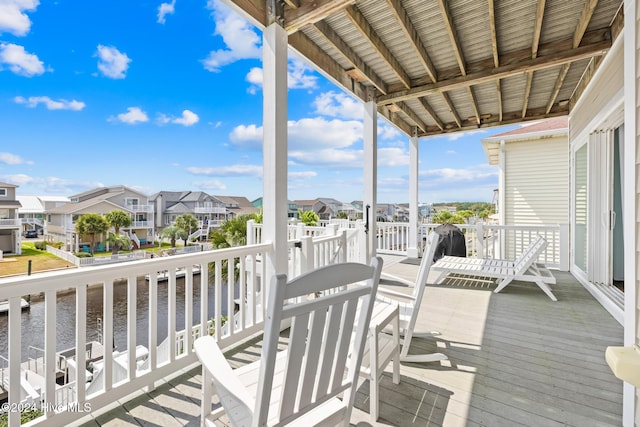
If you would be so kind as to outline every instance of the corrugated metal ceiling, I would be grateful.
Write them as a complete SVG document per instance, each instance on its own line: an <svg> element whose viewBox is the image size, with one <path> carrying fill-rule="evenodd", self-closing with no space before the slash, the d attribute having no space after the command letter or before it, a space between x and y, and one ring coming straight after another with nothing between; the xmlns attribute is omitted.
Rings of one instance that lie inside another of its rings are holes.
<svg viewBox="0 0 640 427"><path fill-rule="evenodd" d="M304 56L315 59L314 64L355 96L365 99L368 88L377 87L378 111L409 135L417 128L417 135L422 136L566 115L580 93L577 88L591 60L606 54L622 25L622 0L292 0L287 0L283 9L284 25L290 35L290 44ZM280 0L226 0L234 4L255 22L264 26L268 19L266 3Z"/></svg>

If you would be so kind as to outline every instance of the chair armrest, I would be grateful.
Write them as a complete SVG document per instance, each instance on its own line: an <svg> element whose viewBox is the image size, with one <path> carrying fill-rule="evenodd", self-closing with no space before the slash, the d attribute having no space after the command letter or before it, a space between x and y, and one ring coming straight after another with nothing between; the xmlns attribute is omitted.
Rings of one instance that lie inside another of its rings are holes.
<svg viewBox="0 0 640 427"><path fill-rule="evenodd" d="M194 343L195 352L212 379L219 398L225 408L231 400L234 404L233 406L241 406L251 414L254 408L254 400L246 388L232 369L216 342L212 336L205 336L197 339ZM227 415L231 418L235 418L232 413Z"/></svg>
<svg viewBox="0 0 640 427"><path fill-rule="evenodd" d="M405 279L391 274L385 273L381 273L381 279L395 281L403 284L409 287L413 288L415 286L415 282Z"/></svg>
<svg viewBox="0 0 640 427"><path fill-rule="evenodd" d="M380 287L378 287L377 293L381 296L387 296L396 299L401 299L407 301L414 301L415 299L412 295L399 292Z"/></svg>

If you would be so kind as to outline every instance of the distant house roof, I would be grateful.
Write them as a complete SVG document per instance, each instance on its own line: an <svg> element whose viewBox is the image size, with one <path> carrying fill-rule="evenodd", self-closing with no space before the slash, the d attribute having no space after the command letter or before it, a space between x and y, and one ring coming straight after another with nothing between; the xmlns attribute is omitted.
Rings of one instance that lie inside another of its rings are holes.
<svg viewBox="0 0 640 427"><path fill-rule="evenodd" d="M215 197L225 204L227 210L235 215L259 213L260 209L256 208L246 197L240 196L220 196L216 195Z"/></svg>
<svg viewBox="0 0 640 427"><path fill-rule="evenodd" d="M15 188L19 187L16 185L3 182L0 182L0 187Z"/></svg>
<svg viewBox="0 0 640 427"><path fill-rule="evenodd" d="M510 131L498 134L482 139L482 143L485 154L490 164L494 165L499 164L500 142L521 141L535 139L541 139L548 138L560 135L566 135L568 140L568 117L558 117L551 119L537 122L533 124L524 126Z"/></svg>
<svg viewBox="0 0 640 427"><path fill-rule="evenodd" d="M44 206L38 196L17 196L16 198L20 203L22 207L18 209L18 214L37 213L44 213Z"/></svg>

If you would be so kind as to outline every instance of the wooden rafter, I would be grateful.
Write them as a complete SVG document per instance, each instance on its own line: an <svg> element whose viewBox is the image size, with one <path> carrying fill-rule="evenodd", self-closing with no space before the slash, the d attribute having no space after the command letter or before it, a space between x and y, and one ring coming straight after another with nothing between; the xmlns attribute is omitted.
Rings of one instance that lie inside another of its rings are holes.
<svg viewBox="0 0 640 427"><path fill-rule="evenodd" d="M361 13L356 6L350 6L345 9L346 15L365 38L369 40L372 46L387 63L407 89L411 87L409 76L400 64Z"/></svg>
<svg viewBox="0 0 640 427"><path fill-rule="evenodd" d="M350 48L331 28L326 22L322 21L314 24L314 28L343 55L345 59L351 63L353 67L365 76L377 89L381 94L387 94L388 90L387 86L381 78Z"/></svg>
<svg viewBox="0 0 640 427"><path fill-rule="evenodd" d="M435 111L424 97L419 97L421 98L417 98L423 107L436 123L438 127L442 130L444 129L444 124Z"/></svg>
<svg viewBox="0 0 640 427"><path fill-rule="evenodd" d="M318 22L333 14L342 10L357 0L314 0L316 1L304 4L297 8L288 10L285 16L284 29L290 34L295 32L306 25Z"/></svg>
<svg viewBox="0 0 640 427"><path fill-rule="evenodd" d="M285 4L291 8L299 8L300 6L300 0L284 0Z"/></svg>
<svg viewBox="0 0 640 427"><path fill-rule="evenodd" d="M536 20L534 28L533 39L531 51L532 60L536 58L538 54L539 45L542 29L546 0L538 0L538 3L536 13ZM523 100L522 115L523 119L526 115L531 91L531 87L533 79L533 71L527 72L527 77L525 91L525 95Z"/></svg>
<svg viewBox="0 0 640 427"><path fill-rule="evenodd" d="M497 39L497 34L495 18L495 7L494 0L488 0L488 7L492 48L493 59L494 67L497 68L500 64L499 57L499 53ZM503 110L502 103L502 95L500 79L496 79L496 84L498 108L500 120L502 120L502 114Z"/></svg>
<svg viewBox="0 0 640 427"><path fill-rule="evenodd" d="M418 59L419 59L433 82L437 82L437 72L429 56L425 47L420 38L418 33L399 0L386 0L395 16L401 28L410 42L410 46L414 49Z"/></svg>
<svg viewBox="0 0 640 427"><path fill-rule="evenodd" d="M427 127L423 120L419 118L417 114L404 102L398 102L396 105L398 109L408 116L416 125L419 128L426 133Z"/></svg>
<svg viewBox="0 0 640 427"><path fill-rule="evenodd" d="M385 104L428 94L464 88L474 85L508 77L520 73L539 70L565 64L576 61L602 55L611 47L611 40L605 38L601 40L572 49L560 48L564 45L563 41L556 41L542 47L540 51L546 51L548 47L550 52L533 59L529 58L522 60L512 61L508 59L511 55L503 55L502 65L496 68L485 69L462 76L455 77L445 80L441 80L435 83L429 83L415 86L409 89L396 90L390 87L390 93L378 98L380 103ZM550 47L555 45L555 49Z"/></svg>
<svg viewBox="0 0 640 427"><path fill-rule="evenodd" d="M574 33L572 46L574 49L580 46L589 23L599 0L588 0L584 8L581 13L576 29ZM563 64L563 65L558 76L553 90L546 107L546 111L548 114L551 110L561 89L570 67L571 63Z"/></svg>
<svg viewBox="0 0 640 427"><path fill-rule="evenodd" d="M454 26L452 18L449 12L447 4L445 0L437 0L442 14L445 25L453 50L455 56L461 72L462 76L466 76L467 72L464 58L458 36ZM472 107L474 111L478 125L480 124L481 120L476 99L471 86L467 86L466 89L470 99Z"/></svg>

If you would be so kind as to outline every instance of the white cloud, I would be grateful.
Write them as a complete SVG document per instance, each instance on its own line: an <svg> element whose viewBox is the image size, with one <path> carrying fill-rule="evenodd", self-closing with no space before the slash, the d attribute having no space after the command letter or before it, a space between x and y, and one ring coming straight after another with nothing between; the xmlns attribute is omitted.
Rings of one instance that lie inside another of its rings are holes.
<svg viewBox="0 0 640 427"><path fill-rule="evenodd" d="M212 179L212 180L201 181L197 181L193 183L195 187L201 188L205 190L218 190L223 191L227 189L226 185L220 181L216 179Z"/></svg>
<svg viewBox="0 0 640 427"><path fill-rule="evenodd" d="M30 161L26 161L19 156L11 153L5 152L0 152L0 163L3 163L9 165L30 164L34 163Z"/></svg>
<svg viewBox="0 0 640 427"><path fill-rule="evenodd" d="M363 105L347 94L330 91L321 94L316 97L312 103L315 108L315 111L319 114L332 117L353 119L358 120L362 120L364 116Z"/></svg>
<svg viewBox="0 0 640 427"><path fill-rule="evenodd" d="M122 79L126 77L126 72L129 66L129 64L132 60L124 53L122 53L116 48L112 46L108 46L98 45L96 56L98 56L98 68L104 76L114 79Z"/></svg>
<svg viewBox="0 0 640 427"><path fill-rule="evenodd" d="M24 174L15 174L13 175L0 175L0 181L5 181L20 186L27 186L27 185L39 188L43 194L72 194L77 193L79 189L88 189L106 186L102 182L82 181L76 181L55 177L34 177Z"/></svg>
<svg viewBox="0 0 640 427"><path fill-rule="evenodd" d="M19 104L24 104L31 108L35 107L39 104L44 104L48 110L67 110L80 111L87 105L83 102L75 100L70 101L63 99L53 100L47 96L41 96L25 98L21 96L17 96L13 100Z"/></svg>
<svg viewBox="0 0 640 427"><path fill-rule="evenodd" d="M35 10L39 4L39 0L0 0L0 33L4 32L8 32L18 36L24 36L30 31L31 23L30 18L23 12L28 11L35 11Z"/></svg>
<svg viewBox="0 0 640 427"><path fill-rule="evenodd" d="M289 172L287 177L291 180L303 180L315 177L318 175L315 171L302 171L298 172Z"/></svg>
<svg viewBox="0 0 640 427"><path fill-rule="evenodd" d="M230 176L251 176L262 177L262 167L257 165L230 165L232 166L210 167L187 167L186 170L191 173L196 175L219 176L229 177Z"/></svg>
<svg viewBox="0 0 640 427"><path fill-rule="evenodd" d="M224 66L243 59L257 59L261 58L261 39L254 27L218 0L209 0L206 7L211 10L215 23L215 35L221 36L227 48L211 51L207 57L202 62L204 66L208 71L219 72Z"/></svg>
<svg viewBox="0 0 640 427"><path fill-rule="evenodd" d="M289 148L295 150L315 150L319 148L345 148L350 146L361 139L362 131L362 123L355 121L347 121L335 119L329 121L323 118L306 118L296 121L288 121L288 128ZM252 124L250 125L240 125L233 129L230 135L230 140L234 146L244 149L259 149L262 145L263 127Z"/></svg>
<svg viewBox="0 0 640 427"><path fill-rule="evenodd" d="M409 154L405 149L396 147L389 147L385 148L378 148L378 166L383 167L388 167L405 166L409 165Z"/></svg>
<svg viewBox="0 0 640 427"><path fill-rule="evenodd" d="M450 141L454 141L470 135L487 133L489 131L487 130L482 129L480 130L474 130L470 131L456 132L448 134L447 139Z"/></svg>
<svg viewBox="0 0 640 427"><path fill-rule="evenodd" d="M171 14L175 13L175 6L176 0L172 0L172 2L170 3L162 3L158 8L158 13L157 22L161 24L165 24L166 21L165 16Z"/></svg>
<svg viewBox="0 0 640 427"><path fill-rule="evenodd" d="M419 173L420 177L433 182L453 183L454 182L473 182L481 180L493 179L497 179L498 175L497 167L488 165L477 165L462 169L445 168L426 170Z"/></svg>
<svg viewBox="0 0 640 427"><path fill-rule="evenodd" d="M317 76L306 73L314 71L299 59L292 59L288 65L288 73L287 84L289 89L311 89L317 87ZM250 84L250 85L247 91L251 94L255 94L263 87L263 69L259 67L252 67L245 78ZM359 117L362 118L362 113Z"/></svg>
<svg viewBox="0 0 640 427"><path fill-rule="evenodd" d="M447 150L446 153L448 155L454 155L458 153L454 150Z"/></svg>
<svg viewBox="0 0 640 427"><path fill-rule="evenodd" d="M390 125L383 121L379 121L378 126L377 133L379 138L387 140L396 138L401 137L401 133L394 126Z"/></svg>
<svg viewBox="0 0 640 427"><path fill-rule="evenodd" d="M363 168L364 163L362 150L339 149L333 148L326 148L313 151L294 150L289 152L289 157L296 161L296 163L311 166L339 168L345 169L350 168Z"/></svg>
<svg viewBox="0 0 640 427"><path fill-rule="evenodd" d="M34 54L26 52L23 46L21 46L9 43L0 43L0 71L3 64L7 66L9 70L16 74L28 77L44 74L45 70L43 62Z"/></svg>
<svg viewBox="0 0 640 427"><path fill-rule="evenodd" d="M308 66L301 60L294 57L288 62L288 88L293 89L306 89L315 88L317 85L317 76L312 74L307 74L313 72L313 69Z"/></svg>
<svg viewBox="0 0 640 427"><path fill-rule="evenodd" d="M179 124L186 126L191 126L195 124L199 121L199 116L189 110L184 110L181 117L177 118L171 120L172 123Z"/></svg>
<svg viewBox="0 0 640 427"><path fill-rule="evenodd" d="M128 107L126 113L119 114L115 117L111 117L107 120L112 121L118 121L129 124L134 124L143 122L147 122L149 119L146 113L138 107Z"/></svg>

